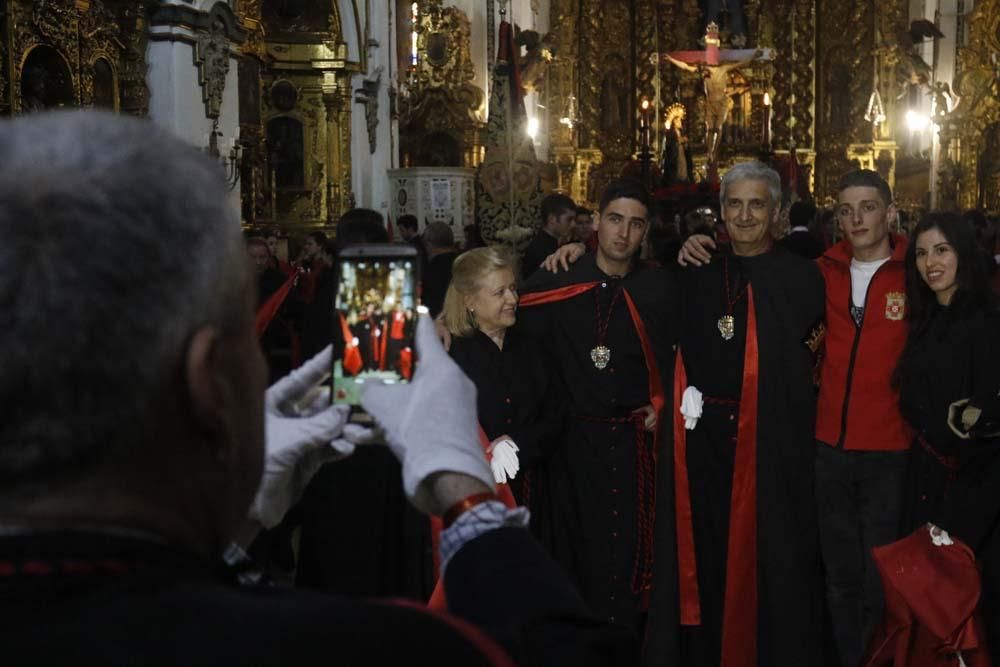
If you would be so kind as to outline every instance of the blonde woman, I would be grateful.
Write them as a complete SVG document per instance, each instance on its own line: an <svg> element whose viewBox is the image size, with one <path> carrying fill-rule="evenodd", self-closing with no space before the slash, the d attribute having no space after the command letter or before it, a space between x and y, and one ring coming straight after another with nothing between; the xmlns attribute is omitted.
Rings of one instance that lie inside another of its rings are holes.
<svg viewBox="0 0 1000 667"><path fill-rule="evenodd" d="M452 278L446 292L441 318L450 335L450 354L477 387L477 408L482 440L497 483L499 497L507 506L522 505L531 507L531 528L540 537L539 521L546 513L540 509L545 492L544 473L529 481L529 469L543 467L543 457L550 443L558 443L562 424L561 393L553 388L540 345L515 328L518 300L515 263L505 254L491 246L467 251L456 258L452 268ZM427 605L433 609L447 609L443 585L440 579ZM440 521L432 519L432 533L436 540L440 530ZM526 469L524 474L519 474L522 461Z"/></svg>
<svg viewBox="0 0 1000 667"><path fill-rule="evenodd" d="M452 337L450 354L477 387L479 421L490 443L488 450L497 483L503 483L514 479L513 490L519 502L527 504L529 491L517 475L522 463L526 468L541 460L548 443L557 441L562 421L561 392L554 390L540 346L516 328L518 300L515 264L507 255L491 246L466 251L455 260L443 308L444 323Z"/></svg>

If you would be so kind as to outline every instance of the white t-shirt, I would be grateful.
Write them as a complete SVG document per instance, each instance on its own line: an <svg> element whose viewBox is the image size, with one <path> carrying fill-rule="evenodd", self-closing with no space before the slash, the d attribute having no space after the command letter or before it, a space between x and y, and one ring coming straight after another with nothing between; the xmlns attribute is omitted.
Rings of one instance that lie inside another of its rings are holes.
<svg viewBox="0 0 1000 667"><path fill-rule="evenodd" d="M866 262L852 259L850 267L852 286L852 305L861 310L866 306L865 301L869 285L878 268L888 261L888 257L882 259Z"/></svg>

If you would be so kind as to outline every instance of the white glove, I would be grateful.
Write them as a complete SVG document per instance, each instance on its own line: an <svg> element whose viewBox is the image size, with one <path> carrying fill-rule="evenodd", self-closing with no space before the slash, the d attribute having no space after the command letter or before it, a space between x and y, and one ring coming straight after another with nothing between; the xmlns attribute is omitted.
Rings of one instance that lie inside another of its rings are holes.
<svg viewBox="0 0 1000 667"><path fill-rule="evenodd" d="M954 544L954 542L946 530L944 530L932 523L927 524L932 542L935 546L950 546Z"/></svg>
<svg viewBox="0 0 1000 667"><path fill-rule="evenodd" d="M703 412L703 394L696 387L690 386L685 389L683 394L680 409L680 413L685 417L685 428L688 430L694 430Z"/></svg>
<svg viewBox="0 0 1000 667"><path fill-rule="evenodd" d="M330 372L331 350L330 346L268 388L265 398L265 418L266 446L263 476L255 498L247 515L268 529L277 525L291 506L298 500L309 481L323 464L352 454L356 444L362 443L370 434L368 430L356 425L345 425L350 407L342 405L329 406L329 392L319 385Z"/></svg>
<svg viewBox="0 0 1000 667"><path fill-rule="evenodd" d="M519 469L519 460L517 454L519 449L513 441L505 436L493 442L490 449L492 456L490 463L496 484L504 484L510 479L514 479Z"/></svg>
<svg viewBox="0 0 1000 667"><path fill-rule="evenodd" d="M436 473L453 472L465 474L480 480L491 489L495 489L493 476L479 441L475 387L445 351L435 332L434 324L428 316L420 315L417 326L415 340L419 361L411 383L379 384L366 382L361 397L362 405L385 430L390 448L401 462L404 488L409 499L417 509L427 513L434 512L434 500L428 487L422 483Z"/></svg>

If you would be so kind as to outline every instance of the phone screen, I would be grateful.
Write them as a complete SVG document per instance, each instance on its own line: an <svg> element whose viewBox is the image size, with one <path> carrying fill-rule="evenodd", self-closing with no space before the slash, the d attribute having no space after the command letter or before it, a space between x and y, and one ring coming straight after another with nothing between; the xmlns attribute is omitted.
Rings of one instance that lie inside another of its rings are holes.
<svg viewBox="0 0 1000 667"><path fill-rule="evenodd" d="M407 382L413 376L415 360L413 341L417 318L416 275L417 257L412 247L394 247L392 255L374 245L347 249L338 259L339 283L335 303L335 326L339 327L346 342L342 358L335 360L333 371L333 399L335 403L359 405L360 391L366 381Z"/></svg>

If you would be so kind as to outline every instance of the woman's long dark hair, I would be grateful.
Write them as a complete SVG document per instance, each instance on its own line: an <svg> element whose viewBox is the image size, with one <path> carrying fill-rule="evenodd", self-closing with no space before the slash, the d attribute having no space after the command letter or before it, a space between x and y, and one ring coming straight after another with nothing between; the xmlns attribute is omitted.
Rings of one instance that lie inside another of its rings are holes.
<svg viewBox="0 0 1000 667"><path fill-rule="evenodd" d="M949 319L961 319L991 305L994 300L982 263L977 258L978 249L975 231L969 223L956 213L942 212L932 212L913 229L905 258L906 306L908 325L908 342L893 374L893 386L898 388L902 381L905 368L909 365L915 343L929 323L937 303L935 294L920 275L916 265L916 254L917 242L921 234L933 229L939 230L956 253L957 261L956 280L957 288L949 304Z"/></svg>

